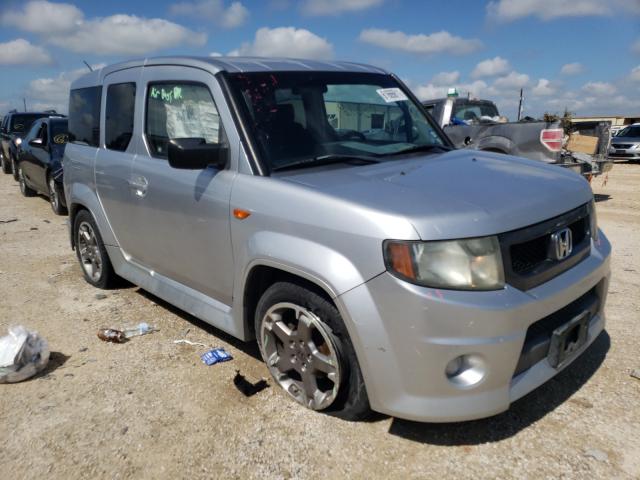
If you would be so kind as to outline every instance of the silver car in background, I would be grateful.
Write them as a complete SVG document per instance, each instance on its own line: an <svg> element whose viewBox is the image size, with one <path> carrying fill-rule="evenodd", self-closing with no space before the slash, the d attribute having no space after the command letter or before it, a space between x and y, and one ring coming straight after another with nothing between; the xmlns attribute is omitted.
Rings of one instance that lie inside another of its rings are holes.
<svg viewBox="0 0 640 480"><path fill-rule="evenodd" d="M171 57L132 61L102 68L75 81L70 88L69 143L64 154L65 191L69 206L71 242L89 284L108 289L124 278L222 330L247 341L255 338L274 381L299 404L352 420L365 417L371 409L394 416L423 421L458 421L494 415L557 374L587 349L605 327L604 309L609 279L610 243L597 227L593 195L586 181L573 173L537 162L489 152L457 150L398 78L378 68L353 63L279 59Z"/></svg>
<svg viewBox="0 0 640 480"><path fill-rule="evenodd" d="M636 123L628 126L619 131L611 140L609 150L609 158L616 161L640 160L640 123Z"/></svg>

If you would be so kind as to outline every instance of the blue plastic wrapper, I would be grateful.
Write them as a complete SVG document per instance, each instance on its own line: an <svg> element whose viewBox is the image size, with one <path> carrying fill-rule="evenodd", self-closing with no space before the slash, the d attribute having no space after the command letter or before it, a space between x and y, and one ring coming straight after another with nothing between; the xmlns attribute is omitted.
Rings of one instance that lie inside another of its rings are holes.
<svg viewBox="0 0 640 480"><path fill-rule="evenodd" d="M233 357L227 352L222 348L215 348L201 355L201 359L206 365L210 366L220 362L230 361Z"/></svg>

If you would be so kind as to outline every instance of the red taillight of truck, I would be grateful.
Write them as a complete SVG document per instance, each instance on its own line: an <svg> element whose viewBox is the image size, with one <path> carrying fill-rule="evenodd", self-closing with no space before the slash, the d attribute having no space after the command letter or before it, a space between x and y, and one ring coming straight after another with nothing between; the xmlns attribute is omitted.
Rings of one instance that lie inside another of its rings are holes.
<svg viewBox="0 0 640 480"><path fill-rule="evenodd" d="M562 149L563 137L563 129L543 129L540 134L540 142L549 150L554 152L558 152Z"/></svg>

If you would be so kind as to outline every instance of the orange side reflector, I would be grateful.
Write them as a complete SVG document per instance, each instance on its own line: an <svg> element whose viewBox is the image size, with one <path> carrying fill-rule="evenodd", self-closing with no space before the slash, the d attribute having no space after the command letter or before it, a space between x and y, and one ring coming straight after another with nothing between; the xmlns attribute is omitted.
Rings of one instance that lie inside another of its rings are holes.
<svg viewBox="0 0 640 480"><path fill-rule="evenodd" d="M241 209L237 208L233 210L233 213L234 217L240 220L243 220L247 218L251 215L251 212L243 209Z"/></svg>
<svg viewBox="0 0 640 480"><path fill-rule="evenodd" d="M397 272L411 279L415 279L416 277L413 266L412 259L411 261L410 245L402 243L390 243L388 246L392 268Z"/></svg>

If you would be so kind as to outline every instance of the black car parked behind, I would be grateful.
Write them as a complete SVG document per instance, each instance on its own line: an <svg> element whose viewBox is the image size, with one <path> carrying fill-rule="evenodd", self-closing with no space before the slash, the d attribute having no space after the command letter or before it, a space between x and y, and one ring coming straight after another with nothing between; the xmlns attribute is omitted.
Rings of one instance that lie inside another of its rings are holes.
<svg viewBox="0 0 640 480"><path fill-rule="evenodd" d="M39 192L43 193L49 197L53 211L60 216L67 213L66 204L63 187L63 170L61 161L68 138L68 130L67 119L51 117L36 120L18 149L17 162L17 168L21 191L24 196L32 196Z"/></svg>
<svg viewBox="0 0 640 480"><path fill-rule="evenodd" d="M0 162L2 170L5 174L13 173L14 179L18 180L17 168L14 168L17 154L17 150L22 140L33 124L37 119L58 114L54 111L34 112L28 113L11 110L3 119L0 129Z"/></svg>

